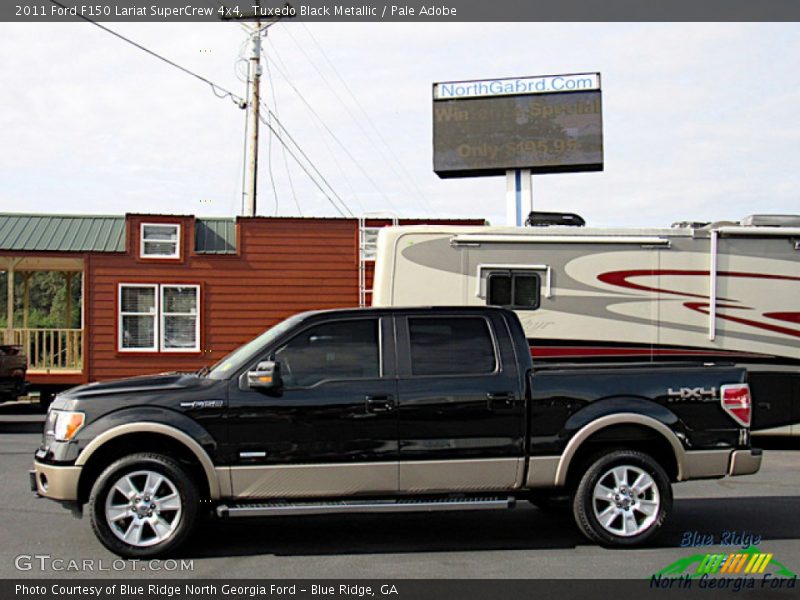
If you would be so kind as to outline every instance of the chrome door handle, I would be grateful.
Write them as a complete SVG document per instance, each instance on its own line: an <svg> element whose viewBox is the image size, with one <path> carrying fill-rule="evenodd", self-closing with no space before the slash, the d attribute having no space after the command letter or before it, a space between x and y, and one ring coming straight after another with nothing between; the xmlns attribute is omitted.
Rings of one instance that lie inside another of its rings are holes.
<svg viewBox="0 0 800 600"><path fill-rule="evenodd" d="M394 409L394 400L392 396L388 395L383 395L381 396L366 396L365 398L366 408L367 412L373 413L390 412Z"/></svg>

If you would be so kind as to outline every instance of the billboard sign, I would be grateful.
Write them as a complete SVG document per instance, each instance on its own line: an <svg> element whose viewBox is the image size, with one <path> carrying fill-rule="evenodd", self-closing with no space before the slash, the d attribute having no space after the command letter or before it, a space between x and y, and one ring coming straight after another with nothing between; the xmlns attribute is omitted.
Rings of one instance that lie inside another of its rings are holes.
<svg viewBox="0 0 800 600"><path fill-rule="evenodd" d="M601 90L599 73L584 74L438 83L434 85L433 118L434 146L434 171L441 177L461 177L502 174L511 169L530 169L534 173L589 171L603 170Z"/></svg>

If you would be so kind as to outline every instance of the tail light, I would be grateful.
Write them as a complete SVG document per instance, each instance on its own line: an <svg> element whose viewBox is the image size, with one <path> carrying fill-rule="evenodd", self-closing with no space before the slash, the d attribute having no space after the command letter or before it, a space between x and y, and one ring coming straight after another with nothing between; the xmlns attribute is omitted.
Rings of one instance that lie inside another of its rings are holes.
<svg viewBox="0 0 800 600"><path fill-rule="evenodd" d="M752 410L751 409L752 404L749 386L746 384L738 384L722 385L720 389L722 407L736 422L745 427L750 427Z"/></svg>

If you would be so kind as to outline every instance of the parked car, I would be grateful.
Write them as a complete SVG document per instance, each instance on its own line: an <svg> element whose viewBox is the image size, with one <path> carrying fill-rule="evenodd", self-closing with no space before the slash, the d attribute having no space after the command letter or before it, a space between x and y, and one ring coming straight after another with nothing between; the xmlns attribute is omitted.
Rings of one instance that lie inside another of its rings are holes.
<svg viewBox="0 0 800 600"><path fill-rule="evenodd" d="M750 397L744 368L679 364L534 367L522 326L513 311L497 308L446 307L430 309L355 309L301 313L283 322L198 374L171 374L84 385L55 397L30 476L32 491L65 504L79 514L85 504L95 533L104 546L124 557L160 556L184 542L200 512L209 507L221 518L307 514L512 508L519 500L539 500L545 495L568 495L578 528L591 540L611 546L628 546L652 539L672 511L672 482L755 473L760 468L761 452L749 447Z"/></svg>
<svg viewBox="0 0 800 600"><path fill-rule="evenodd" d="M22 347L15 345L0 345L0 401L6 401L15 400L26 393L27 389L26 375L27 367L27 358L22 352Z"/></svg>

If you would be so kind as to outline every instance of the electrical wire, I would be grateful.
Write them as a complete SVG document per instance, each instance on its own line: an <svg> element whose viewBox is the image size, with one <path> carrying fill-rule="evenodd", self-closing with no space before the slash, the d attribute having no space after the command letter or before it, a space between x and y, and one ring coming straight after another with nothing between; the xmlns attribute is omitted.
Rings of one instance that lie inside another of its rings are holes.
<svg viewBox="0 0 800 600"><path fill-rule="evenodd" d="M283 160L288 181L294 203L300 216L303 216L296 193L288 161L287 152L285 146L281 145ZM269 83L273 106L275 110L276 119L279 117L277 97L275 88L268 62L265 62L265 69Z"/></svg>
<svg viewBox="0 0 800 600"><path fill-rule="evenodd" d="M347 205L313 163L277 118L275 121L281 128L313 169L325 185L342 205L348 214L345 214L303 163L292 150L281 134L270 122L273 119L266 119L260 113L259 120L268 127L275 137L286 149L289 154L301 168L339 214L341 217L354 217L354 215ZM274 114L267 109L269 115L274 119Z"/></svg>
<svg viewBox="0 0 800 600"><path fill-rule="evenodd" d="M262 55L278 72L291 88L298 96L303 103L320 123L325 130L375 189L383 198L393 211L397 212L394 205L382 189L369 174L346 146L331 129L325 121L317 112L301 92L294 84L285 72L275 62L270 56L262 53ZM274 44L270 47L275 51Z"/></svg>
<svg viewBox="0 0 800 600"><path fill-rule="evenodd" d="M350 193L350 197L356 202L361 213L367 212L359 197L348 174L349 169L344 168L339 159L340 153L334 151L329 142L330 137L320 125L318 119L313 118L308 121L315 127L316 134L315 140L321 142L327 152L335 167L336 171L342 178ZM284 71L290 71L276 50L272 54ZM265 61L265 66L268 67L270 61ZM271 44L269 39L266 41Z"/></svg>
<svg viewBox="0 0 800 600"><path fill-rule="evenodd" d="M403 161L398 158L392 147L386 140L383 135L357 97L353 92L332 61L311 30L304 21L300 21L300 23L333 71L336 76L375 133L378 138L384 145L389 153L394 159L399 168L405 176L407 181L423 205L423 209L427 211L429 215L433 213L438 214L432 206L404 165Z"/></svg>
<svg viewBox="0 0 800 600"><path fill-rule="evenodd" d="M305 23L301 21L301 24L329 67L362 115L363 119L358 118L351 109L350 104L343 99L322 72L300 42L293 36L289 28L285 28L284 30L325 83L361 132L379 154L381 158L393 173L397 180L403 181L409 191L416 196L420 206L428 215L432 215L432 209L419 188L410 176L399 159L372 120L367 112L318 41ZM374 140L372 136L363 125L364 120L367 123L388 152L388 158ZM394 168L396 163L398 169Z"/></svg>
<svg viewBox="0 0 800 600"><path fill-rule="evenodd" d="M200 75L147 48L142 45L91 19L80 14L75 15L85 21L128 43L141 50L179 70L209 85L215 96L222 99L229 98L238 106L242 109L246 108L247 104L245 100L232 92ZM70 9L56 0L48 0L53 4L66 10Z"/></svg>
<svg viewBox="0 0 800 600"><path fill-rule="evenodd" d="M314 171L329 189L351 217L355 215L347 204L336 191L327 179L279 119L265 106L268 113L283 132L279 134L276 130L271 128L272 131L276 133L278 139L291 154L291 149L285 144L284 135L297 149L300 154L308 163Z"/></svg>
<svg viewBox="0 0 800 600"><path fill-rule="evenodd" d="M273 136L268 136L267 161L268 173L274 197L275 197L275 216L277 216L279 211L279 199L273 171L272 158L272 146ZM272 113L271 110L268 114L268 119L272 119Z"/></svg>

